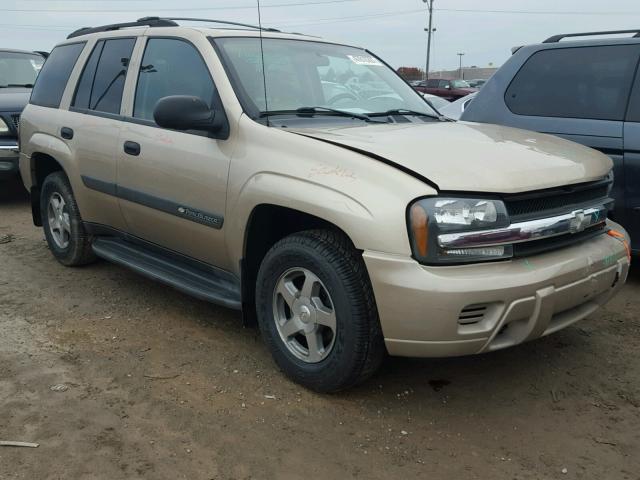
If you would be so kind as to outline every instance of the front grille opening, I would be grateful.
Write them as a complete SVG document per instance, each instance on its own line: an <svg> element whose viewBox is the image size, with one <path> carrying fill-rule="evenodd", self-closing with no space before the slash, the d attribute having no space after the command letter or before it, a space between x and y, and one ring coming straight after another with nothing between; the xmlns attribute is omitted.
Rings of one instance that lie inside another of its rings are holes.
<svg viewBox="0 0 640 480"><path fill-rule="evenodd" d="M20 119L20 115L19 114L15 114L11 116L12 120L13 126L16 132L18 131Z"/></svg>
<svg viewBox="0 0 640 480"><path fill-rule="evenodd" d="M605 180L595 182L557 189L515 195L505 198L506 207L512 221L520 221L537 218L541 218L555 214L610 201L608 197L610 182Z"/></svg>
<svg viewBox="0 0 640 480"><path fill-rule="evenodd" d="M484 319L487 312L488 305L471 305L462 309L459 315L458 320L459 325L472 325L480 323Z"/></svg>

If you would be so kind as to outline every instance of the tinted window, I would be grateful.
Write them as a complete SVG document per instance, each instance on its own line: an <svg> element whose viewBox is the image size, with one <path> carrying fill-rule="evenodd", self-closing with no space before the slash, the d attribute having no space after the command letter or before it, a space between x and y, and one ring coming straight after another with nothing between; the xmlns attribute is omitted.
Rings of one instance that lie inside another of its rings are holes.
<svg viewBox="0 0 640 480"><path fill-rule="evenodd" d="M627 116L627 120L633 122L640 122L640 71L636 76L636 80L631 97L629 104Z"/></svg>
<svg viewBox="0 0 640 480"><path fill-rule="evenodd" d="M54 48L41 70L32 93L30 102L37 105L58 108L60 103L67 81L84 46L85 42L65 45Z"/></svg>
<svg viewBox="0 0 640 480"><path fill-rule="evenodd" d="M88 109L90 101L92 88L98 61L102 52L104 41L100 41L96 45L85 66L77 86L72 105L78 108Z"/></svg>
<svg viewBox="0 0 640 480"><path fill-rule="evenodd" d="M428 80L427 84L428 88L437 88L439 84L439 80Z"/></svg>
<svg viewBox="0 0 640 480"><path fill-rule="evenodd" d="M630 89L638 58L638 46L630 45L555 49L542 51L531 56L515 77L505 95L505 101L512 112L521 115L611 120L623 120Z"/></svg>
<svg viewBox="0 0 640 480"><path fill-rule="evenodd" d="M121 103L126 75L132 51L135 43L135 39L125 38L98 42L89 58L79 81L73 106L81 108L116 114L120 112Z"/></svg>
<svg viewBox="0 0 640 480"><path fill-rule="evenodd" d="M17 52L3 51L0 50L0 88L10 86L33 86L37 76L44 62L43 56Z"/></svg>
<svg viewBox="0 0 640 480"><path fill-rule="evenodd" d="M134 107L134 117L153 120L153 111L158 100L166 96L179 95L187 95L199 97L212 107L214 92L214 85L208 70L202 58L196 49L188 43L180 40L168 39L150 39L147 44L140 69L136 91Z"/></svg>

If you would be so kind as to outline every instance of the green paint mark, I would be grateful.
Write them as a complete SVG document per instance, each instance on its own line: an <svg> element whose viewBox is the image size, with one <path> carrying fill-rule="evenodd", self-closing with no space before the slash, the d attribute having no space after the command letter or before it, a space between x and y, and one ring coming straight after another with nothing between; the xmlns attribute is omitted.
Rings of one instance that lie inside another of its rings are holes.
<svg viewBox="0 0 640 480"><path fill-rule="evenodd" d="M614 254L610 254L612 255L608 255L603 258L603 264L606 266L610 266L615 264L616 262L616 255Z"/></svg>
<svg viewBox="0 0 640 480"><path fill-rule="evenodd" d="M524 266L529 270L535 270L536 267L528 260L530 259L525 259L524 262Z"/></svg>

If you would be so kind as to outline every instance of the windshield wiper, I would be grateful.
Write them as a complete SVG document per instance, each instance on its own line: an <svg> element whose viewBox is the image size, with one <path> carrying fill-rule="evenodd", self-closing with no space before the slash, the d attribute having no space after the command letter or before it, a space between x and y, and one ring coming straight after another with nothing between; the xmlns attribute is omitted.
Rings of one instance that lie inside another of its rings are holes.
<svg viewBox="0 0 640 480"><path fill-rule="evenodd" d="M340 116L359 119L368 122L383 123L371 119L368 115L325 107L319 106L317 107L303 107L293 110L284 110L264 111L260 113L260 117L265 117L275 115L293 115L311 117L318 115Z"/></svg>
<svg viewBox="0 0 640 480"><path fill-rule="evenodd" d="M34 85L32 84L9 84L5 85L0 85L0 88L33 88Z"/></svg>
<svg viewBox="0 0 640 480"><path fill-rule="evenodd" d="M381 117L394 115L415 116L422 116L434 118L439 119L442 117L436 114L432 114L406 109L392 109L384 112L377 112L366 114L370 117Z"/></svg>

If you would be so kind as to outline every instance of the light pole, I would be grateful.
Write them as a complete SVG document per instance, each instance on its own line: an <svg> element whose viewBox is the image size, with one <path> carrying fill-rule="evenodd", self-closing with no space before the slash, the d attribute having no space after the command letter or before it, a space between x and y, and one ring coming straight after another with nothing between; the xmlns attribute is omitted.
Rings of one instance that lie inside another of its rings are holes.
<svg viewBox="0 0 640 480"><path fill-rule="evenodd" d="M459 69L460 75L460 79L464 79L463 64L463 56L466 54L464 53L457 53L457 54L459 57L459 65L460 65Z"/></svg>
<svg viewBox="0 0 640 480"><path fill-rule="evenodd" d="M425 80L428 80L429 76L430 59L431 41L431 36L433 31L432 26L433 6L434 0L422 0L427 5L428 17L427 42L426 64L425 67Z"/></svg>

